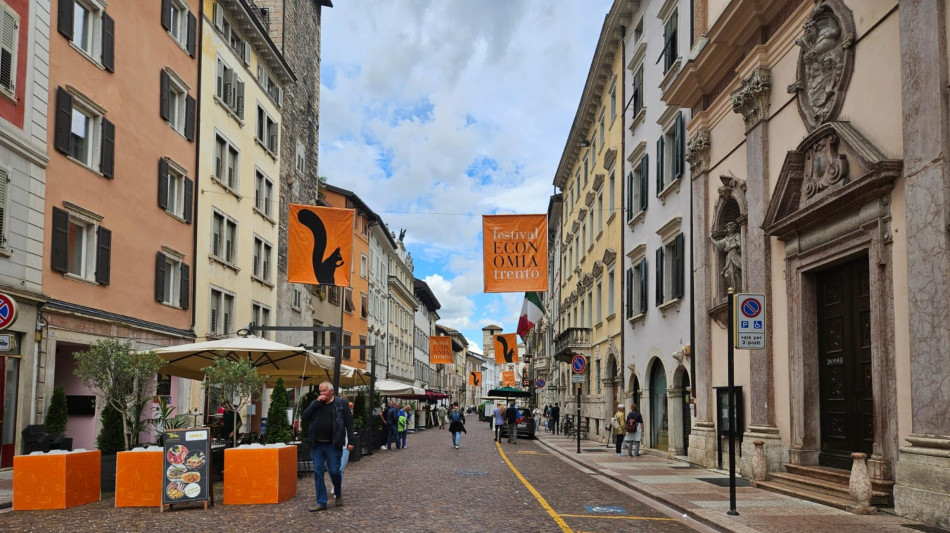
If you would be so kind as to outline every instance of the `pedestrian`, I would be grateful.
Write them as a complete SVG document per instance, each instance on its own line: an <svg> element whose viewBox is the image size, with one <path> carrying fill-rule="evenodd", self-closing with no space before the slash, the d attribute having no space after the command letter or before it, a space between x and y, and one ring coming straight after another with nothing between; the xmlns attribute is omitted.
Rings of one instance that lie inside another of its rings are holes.
<svg viewBox="0 0 950 533"><path fill-rule="evenodd" d="M550 432L551 428L551 408L550 404L546 404L544 409L545 427L545 432Z"/></svg>
<svg viewBox="0 0 950 533"><path fill-rule="evenodd" d="M236 440L240 441L241 437L240 431L243 425L241 417L230 401L226 401L223 405L225 410L222 416L222 425L221 434L228 439L228 446L232 446Z"/></svg>
<svg viewBox="0 0 950 533"><path fill-rule="evenodd" d="M622 403L617 405L617 410L613 417L612 424L614 426L615 444L615 452L618 457L623 457L621 452L626 433L625 424L625 415Z"/></svg>
<svg viewBox="0 0 950 533"><path fill-rule="evenodd" d="M460 445L461 435L463 432L468 433L465 429L465 417L460 408L458 402L454 402L447 416L449 420L449 430L452 434L454 448L459 449Z"/></svg>
<svg viewBox="0 0 950 533"><path fill-rule="evenodd" d="M538 431L540 426L541 420L541 411L539 407L535 406L532 412L533 417L535 425L535 435Z"/></svg>
<svg viewBox="0 0 950 533"><path fill-rule="evenodd" d="M556 402L554 406L551 411L551 428L553 433L557 434L560 429L559 421L560 413L559 402Z"/></svg>
<svg viewBox="0 0 950 533"><path fill-rule="evenodd" d="M409 416L405 407L400 403L397 407L397 449L401 449L406 447L406 440L408 421Z"/></svg>
<svg viewBox="0 0 950 533"><path fill-rule="evenodd" d="M390 399L387 414L387 419L389 427L388 442L389 449L398 449L399 445L398 434L398 410L394 401Z"/></svg>
<svg viewBox="0 0 950 533"><path fill-rule="evenodd" d="M444 429L445 425L445 421L447 413L447 409L444 405L440 404L438 407L437 413L438 419L439 429Z"/></svg>
<svg viewBox="0 0 950 533"><path fill-rule="evenodd" d="M340 467L340 476L341 484L344 474L345 468L348 463L350 452L347 446L344 446L341 456ZM348 401L348 403L351 413L353 410L354 402L349 402L345 396L343 399ZM331 489L331 494L335 496L335 489ZM348 437L345 441L345 445L349 445ZM356 453L361 453L358 449Z"/></svg>
<svg viewBox="0 0 950 533"><path fill-rule="evenodd" d="M627 450L629 456L640 456L639 450L643 432L643 420L642 415L638 412L638 407L636 403L632 403L630 407L631 411L626 417L624 444Z"/></svg>
<svg viewBox="0 0 950 533"><path fill-rule="evenodd" d="M343 448L352 451L354 447L351 443L355 441L352 412L347 401L342 398L335 398L332 382L323 382L318 385L319 397L311 403L303 413L301 419L310 421L308 440L311 448L311 458L313 463L316 498L316 505L310 508L310 512L327 510L328 497L323 474L328 471L335 497L335 506L343 506L342 479L340 468Z"/></svg>
<svg viewBox="0 0 950 533"><path fill-rule="evenodd" d="M389 443L389 417L388 419L389 411L389 405L391 404L391 400L389 403L384 403L380 409L379 416L382 422L382 432L386 439L386 443L380 447L381 450L387 450Z"/></svg>
<svg viewBox="0 0 950 533"><path fill-rule="evenodd" d="M508 443L517 444L517 429L519 414L514 401L510 401L508 407L505 412L505 418L507 423L508 437Z"/></svg>
<svg viewBox="0 0 950 533"><path fill-rule="evenodd" d="M504 414L503 403L499 402L493 411L493 418L495 437L495 441L501 443L501 429L505 423Z"/></svg>

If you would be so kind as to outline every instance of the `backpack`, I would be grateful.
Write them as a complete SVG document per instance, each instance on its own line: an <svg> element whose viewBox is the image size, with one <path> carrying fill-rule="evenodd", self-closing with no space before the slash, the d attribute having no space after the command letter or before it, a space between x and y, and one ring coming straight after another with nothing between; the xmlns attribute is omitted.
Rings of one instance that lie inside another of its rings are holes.
<svg viewBox="0 0 950 533"><path fill-rule="evenodd" d="M634 418L631 417L626 419L626 433L636 433L637 429L638 423Z"/></svg>
<svg viewBox="0 0 950 533"><path fill-rule="evenodd" d="M462 417L460 410L454 410L449 413L449 417L450 421L454 422L458 422L461 421L461 415Z"/></svg>

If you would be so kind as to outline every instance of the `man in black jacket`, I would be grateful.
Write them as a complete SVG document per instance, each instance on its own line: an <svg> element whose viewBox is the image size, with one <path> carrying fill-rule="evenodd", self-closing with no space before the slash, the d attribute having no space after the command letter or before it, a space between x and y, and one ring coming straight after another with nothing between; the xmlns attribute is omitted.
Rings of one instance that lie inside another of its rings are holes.
<svg viewBox="0 0 950 533"><path fill-rule="evenodd" d="M313 511L322 511L327 509L328 496L323 473L328 470L333 486L336 506L342 506L342 477L340 473L341 456L344 446L351 452L354 448L355 436L353 426L353 417L348 403L345 399L335 397L332 383L324 382L319 385L319 397L310 404L302 414L302 419L310 421L308 440L311 450L311 458L313 463L317 505L308 510Z"/></svg>

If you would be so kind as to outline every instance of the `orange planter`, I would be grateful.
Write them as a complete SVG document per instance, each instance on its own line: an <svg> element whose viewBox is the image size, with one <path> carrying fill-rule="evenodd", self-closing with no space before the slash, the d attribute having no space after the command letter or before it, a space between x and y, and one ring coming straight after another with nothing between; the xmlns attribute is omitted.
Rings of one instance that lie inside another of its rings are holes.
<svg viewBox="0 0 950 533"><path fill-rule="evenodd" d="M161 505L163 485L163 451L137 452L118 452L116 460L116 472L115 507L157 507Z"/></svg>
<svg viewBox="0 0 950 533"><path fill-rule="evenodd" d="M97 450L84 452L19 456L14 456L13 491L13 510L62 509L98 501L100 497L100 481L101 453Z"/></svg>
<svg viewBox="0 0 950 533"><path fill-rule="evenodd" d="M225 450L224 471L224 491L223 500L226 505L237 504L252 504L279 503L295 497L297 490L297 450L296 445L278 448L233 448Z"/></svg>

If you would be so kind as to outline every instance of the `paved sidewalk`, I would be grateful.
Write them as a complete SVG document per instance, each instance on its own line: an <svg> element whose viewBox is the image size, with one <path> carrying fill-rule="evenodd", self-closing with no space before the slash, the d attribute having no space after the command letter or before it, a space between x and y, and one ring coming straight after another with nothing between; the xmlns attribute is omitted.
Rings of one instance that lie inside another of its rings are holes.
<svg viewBox="0 0 950 533"><path fill-rule="evenodd" d="M0 511L12 507L12 469L11 469L0 472Z"/></svg>
<svg viewBox="0 0 950 533"><path fill-rule="evenodd" d="M601 442L585 440L581 442L581 454L577 454L577 442L569 437L541 432L537 441L552 451L588 470L591 474L604 476L658 501L699 522L721 531L748 533L856 532L867 533L879 532L936 533L943 530L884 512L868 516L856 515L830 507L748 486L747 480L737 478L736 499L738 516L727 515L730 506L728 474L694 467L687 463L641 452L641 457L616 456L614 446L607 447Z"/></svg>

